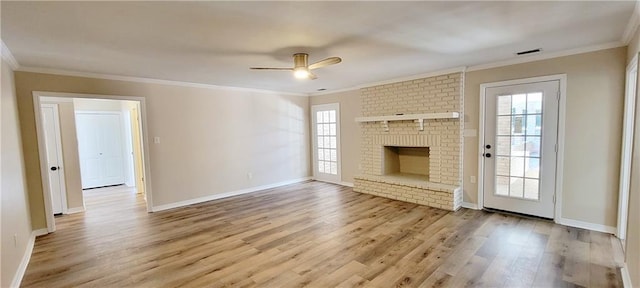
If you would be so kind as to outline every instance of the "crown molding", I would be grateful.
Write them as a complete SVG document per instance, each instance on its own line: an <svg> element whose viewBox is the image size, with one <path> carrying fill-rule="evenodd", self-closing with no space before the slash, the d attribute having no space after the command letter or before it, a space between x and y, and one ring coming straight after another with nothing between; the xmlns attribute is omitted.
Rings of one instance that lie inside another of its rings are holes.
<svg viewBox="0 0 640 288"><path fill-rule="evenodd" d="M0 54L1 52L2 59L8 63L12 70L17 70L21 67L17 61L10 50L6 45L3 40L0 39L1 50Z"/></svg>
<svg viewBox="0 0 640 288"><path fill-rule="evenodd" d="M20 66L2 41L2 58L9 63L13 70L24 72L91 78L110 80L156 84L198 88L245 92L249 92L306 97L327 95L357 90L364 88L431 77L436 76L454 73L461 73L488 69L537 61L615 48L626 46L627 44L622 41L615 41L602 44L554 52L519 57L500 61L492 62L466 67L458 67L434 71L382 81L367 83L351 87L328 91L305 93L297 93L271 90L225 86L169 80L154 79L150 78L95 73L35 67L28 67ZM632 18L637 17L635 21L637 22L636 29L640 24L640 17L635 12ZM640 5L636 4L637 9L633 11L640 11ZM629 34L633 35L635 31Z"/></svg>
<svg viewBox="0 0 640 288"><path fill-rule="evenodd" d="M515 58L494 62L470 66L465 70L467 72L482 70L525 63L562 57L598 51L626 46L627 45L619 41L615 41L602 44L572 49L553 52L539 54Z"/></svg>
<svg viewBox="0 0 640 288"><path fill-rule="evenodd" d="M485 63L477 65L465 67L460 67L436 71L401 78L397 78L385 81L365 84L349 88L314 93L310 93L309 96L318 96L327 95L356 90L363 88L418 79L419 79L459 72L469 72L489 69L512 65L520 64L537 61L550 59L586 53L615 48L622 47L628 45L618 41L601 44L566 50L519 57L500 61Z"/></svg>
<svg viewBox="0 0 640 288"><path fill-rule="evenodd" d="M97 73L72 71L68 70L36 67L27 67L21 66L17 71L23 72L47 74L56 75L76 77L91 78L108 80L132 82L140 83L155 84L207 89L243 92L251 92L256 93L307 97L309 95L305 93L299 93L278 91L261 89L236 87L197 83L193 82L187 82L139 77Z"/></svg>
<svg viewBox="0 0 640 288"><path fill-rule="evenodd" d="M628 45L635 34L637 30L640 25L640 6L639 1L636 1L636 5L635 6L632 14L623 33L621 40L623 44Z"/></svg>

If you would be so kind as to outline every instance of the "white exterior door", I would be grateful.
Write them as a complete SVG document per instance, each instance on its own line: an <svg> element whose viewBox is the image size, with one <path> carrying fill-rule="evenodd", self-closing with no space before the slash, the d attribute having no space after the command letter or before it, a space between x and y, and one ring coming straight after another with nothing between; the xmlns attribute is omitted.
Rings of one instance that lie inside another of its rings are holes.
<svg viewBox="0 0 640 288"><path fill-rule="evenodd" d="M113 185L124 184L125 180L125 172L124 174L125 160L123 150L123 136L121 116L119 112L111 113L90 113L78 112L76 115L76 121L82 184L83 189Z"/></svg>
<svg viewBox="0 0 640 288"><path fill-rule="evenodd" d="M57 104L41 104L42 119L45 137L49 185L53 214L57 214L66 213L66 190L63 169L62 146L60 132L59 116Z"/></svg>
<svg viewBox="0 0 640 288"><path fill-rule="evenodd" d="M311 108L312 116L313 150L313 171L314 179L322 181L337 183L341 182L340 159L340 124L339 103L331 103L333 104L315 105Z"/></svg>
<svg viewBox="0 0 640 288"><path fill-rule="evenodd" d="M483 185L484 207L549 218L554 218L554 205L557 147L559 88L561 83L557 80L551 81L503 86L483 87L484 91L484 136L481 151L483 158Z"/></svg>

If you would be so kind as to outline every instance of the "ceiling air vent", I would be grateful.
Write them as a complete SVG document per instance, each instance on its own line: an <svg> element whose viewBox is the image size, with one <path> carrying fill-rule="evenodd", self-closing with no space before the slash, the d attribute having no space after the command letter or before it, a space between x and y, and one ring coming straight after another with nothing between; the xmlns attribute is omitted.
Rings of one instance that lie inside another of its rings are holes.
<svg viewBox="0 0 640 288"><path fill-rule="evenodd" d="M532 54L541 52L542 50L541 48L537 48L537 49L530 50L517 52L515 54L519 56L524 55Z"/></svg>

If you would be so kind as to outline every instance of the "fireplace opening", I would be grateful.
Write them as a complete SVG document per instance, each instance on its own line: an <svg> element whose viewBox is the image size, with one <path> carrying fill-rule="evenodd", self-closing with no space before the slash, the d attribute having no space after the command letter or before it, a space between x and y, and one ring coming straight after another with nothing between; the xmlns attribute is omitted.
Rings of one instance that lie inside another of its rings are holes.
<svg viewBox="0 0 640 288"><path fill-rule="evenodd" d="M383 171L383 175L407 176L407 177L424 179L425 181L429 181L429 147L411 147L389 146L384 146Z"/></svg>

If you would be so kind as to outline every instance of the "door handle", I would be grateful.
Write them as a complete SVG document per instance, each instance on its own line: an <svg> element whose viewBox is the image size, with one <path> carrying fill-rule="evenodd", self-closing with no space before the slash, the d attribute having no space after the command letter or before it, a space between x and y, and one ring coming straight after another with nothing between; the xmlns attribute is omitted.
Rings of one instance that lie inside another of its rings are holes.
<svg viewBox="0 0 640 288"><path fill-rule="evenodd" d="M53 166L54 167L50 167L51 172L52 171L55 171L59 169L59 167Z"/></svg>
<svg viewBox="0 0 640 288"><path fill-rule="evenodd" d="M487 158L491 158L492 154L491 156L491 153L483 153L483 156Z"/></svg>
<svg viewBox="0 0 640 288"><path fill-rule="evenodd" d="M491 149L492 146L489 144L488 144L484 147L487 149Z"/></svg>

